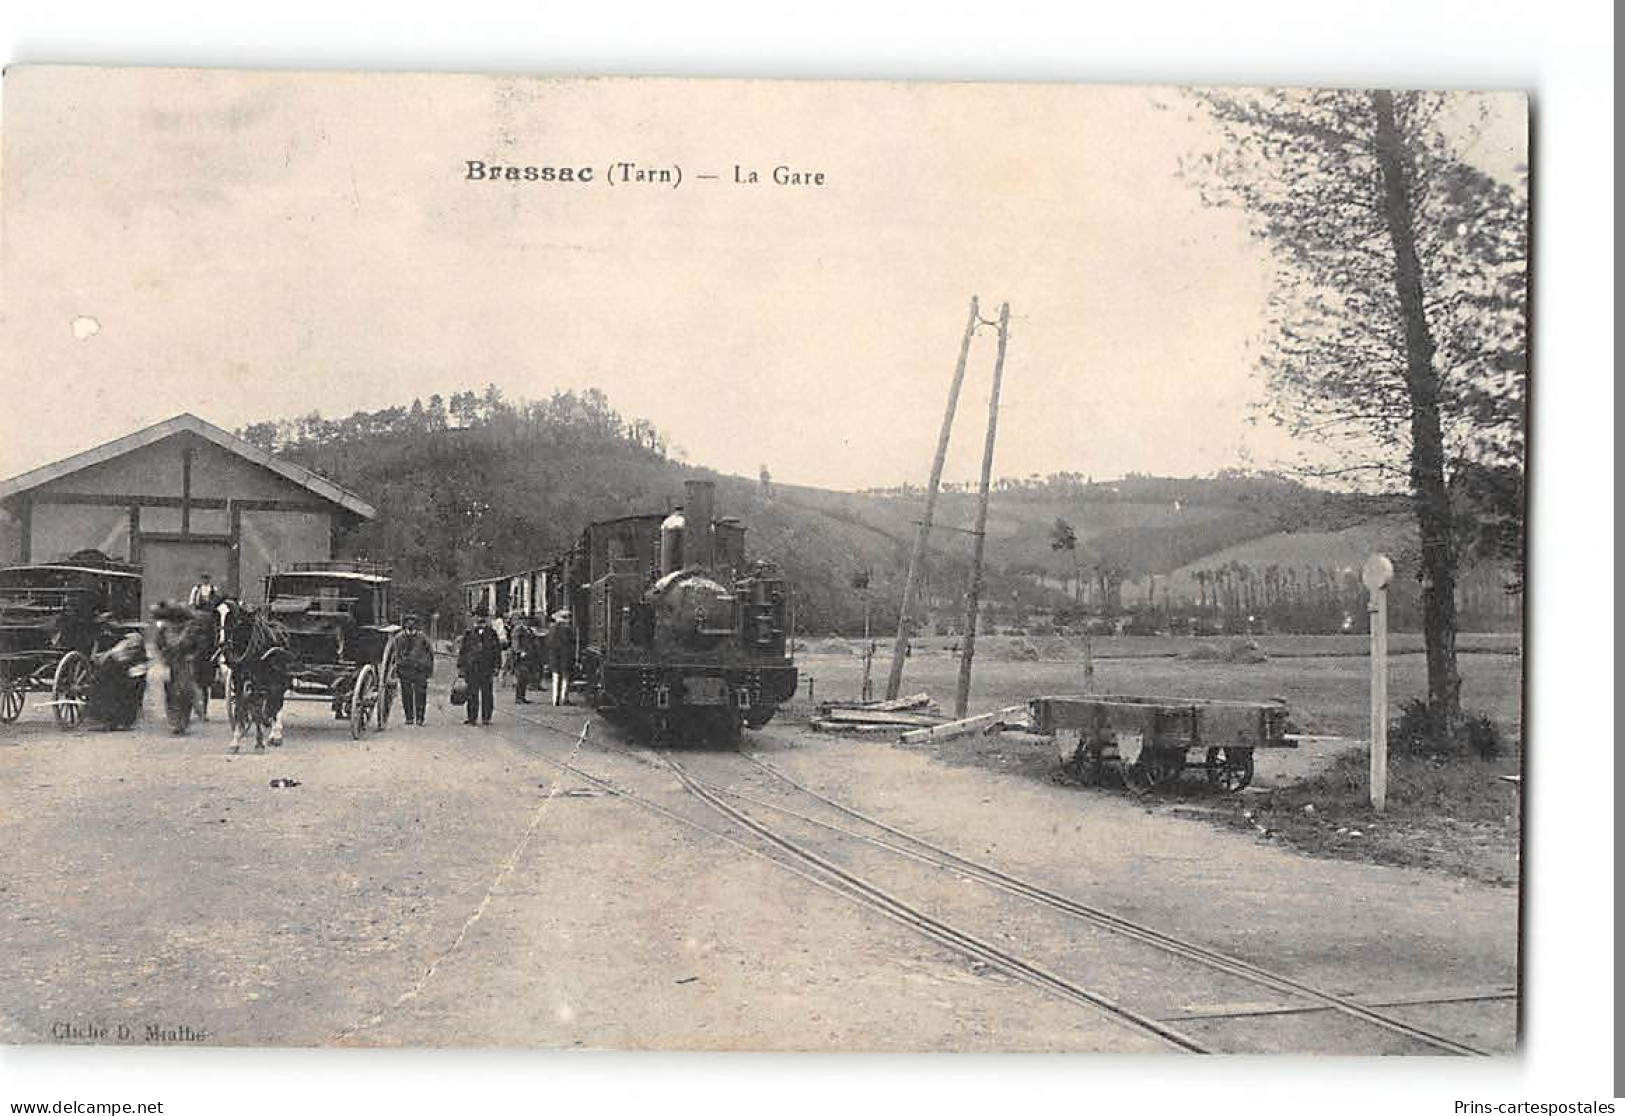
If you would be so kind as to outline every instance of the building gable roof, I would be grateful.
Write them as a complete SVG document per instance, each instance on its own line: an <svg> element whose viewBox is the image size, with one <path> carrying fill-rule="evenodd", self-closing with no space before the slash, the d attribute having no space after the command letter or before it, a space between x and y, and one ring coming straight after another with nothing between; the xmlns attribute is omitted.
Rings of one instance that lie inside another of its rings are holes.
<svg viewBox="0 0 1625 1116"><path fill-rule="evenodd" d="M358 496L309 470L280 459L216 426L189 413L183 413L115 440L0 482L0 500L8 499L94 465L100 464L182 432L189 432L274 473L331 503L336 504L364 519L374 519L377 510Z"/></svg>

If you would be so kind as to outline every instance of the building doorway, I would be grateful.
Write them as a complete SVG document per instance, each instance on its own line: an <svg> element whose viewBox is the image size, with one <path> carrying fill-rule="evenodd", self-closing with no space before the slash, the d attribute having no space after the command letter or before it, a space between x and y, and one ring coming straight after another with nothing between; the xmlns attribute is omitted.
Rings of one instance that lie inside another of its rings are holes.
<svg viewBox="0 0 1625 1116"><path fill-rule="evenodd" d="M203 572L210 573L216 586L223 593L228 582L228 565L231 559L231 546L226 542L165 541L143 541L141 548L141 561L143 569L143 610L161 600L185 602L191 588Z"/></svg>

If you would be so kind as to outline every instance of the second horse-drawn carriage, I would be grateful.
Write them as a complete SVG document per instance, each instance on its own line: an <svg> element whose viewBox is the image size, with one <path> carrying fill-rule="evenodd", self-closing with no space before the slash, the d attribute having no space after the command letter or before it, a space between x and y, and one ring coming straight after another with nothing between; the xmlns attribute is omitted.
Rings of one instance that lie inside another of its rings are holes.
<svg viewBox="0 0 1625 1116"><path fill-rule="evenodd" d="M0 570L0 722L9 723L19 718L29 692L51 693L51 707L57 724L68 729L80 724L90 692L94 658L130 633L142 630L140 607L142 581L140 568L92 551L83 551L55 563L17 565Z"/></svg>
<svg viewBox="0 0 1625 1116"><path fill-rule="evenodd" d="M398 690L396 643L401 627L390 622L392 581L385 566L362 560L333 560L316 563L296 563L292 569L273 573L266 578L266 615L290 652L289 691L294 695L330 700L335 718L348 721L353 737L359 738L368 727L381 731L388 722Z"/></svg>

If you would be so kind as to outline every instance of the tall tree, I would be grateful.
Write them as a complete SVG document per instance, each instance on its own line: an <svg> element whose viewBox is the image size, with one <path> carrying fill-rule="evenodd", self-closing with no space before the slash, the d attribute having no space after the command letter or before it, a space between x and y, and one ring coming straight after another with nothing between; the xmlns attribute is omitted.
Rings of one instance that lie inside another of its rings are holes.
<svg viewBox="0 0 1625 1116"><path fill-rule="evenodd" d="M1068 552L1073 563L1074 603L1078 605L1082 603L1083 572L1082 561L1075 529L1063 518L1057 517L1051 531L1050 543L1052 550Z"/></svg>
<svg viewBox="0 0 1625 1116"><path fill-rule="evenodd" d="M1450 472L1469 462L1522 465L1527 237L1525 189L1497 180L1462 157L1463 139L1474 133L1461 95L1385 91L1298 90L1196 94L1226 141L1191 169L1209 201L1242 206L1278 266L1278 280L1271 296L1271 328L1262 358L1276 419L1296 431L1340 448L1339 461L1325 472L1404 479L1417 524L1429 698L1437 724L1454 727L1462 721L1454 597L1460 559L1450 498Z"/></svg>

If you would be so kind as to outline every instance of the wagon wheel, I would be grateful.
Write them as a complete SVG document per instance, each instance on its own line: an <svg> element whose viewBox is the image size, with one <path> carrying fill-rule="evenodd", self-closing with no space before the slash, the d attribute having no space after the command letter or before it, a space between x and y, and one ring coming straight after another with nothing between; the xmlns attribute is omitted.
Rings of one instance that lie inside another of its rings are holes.
<svg viewBox="0 0 1625 1116"><path fill-rule="evenodd" d="M377 668L371 664L365 664L357 674L350 698L350 723L352 738L359 739L367 727L378 705L379 699L379 686Z"/></svg>
<svg viewBox="0 0 1625 1116"><path fill-rule="evenodd" d="M1123 767L1124 782L1133 790L1144 793L1167 786L1178 778L1184 767L1184 754L1181 750L1149 749L1143 750L1137 762Z"/></svg>
<svg viewBox="0 0 1625 1116"><path fill-rule="evenodd" d="M1063 763L1063 769L1082 786L1095 786L1099 784L1104 766L1099 747L1090 743L1080 735L1076 748Z"/></svg>
<svg viewBox="0 0 1625 1116"><path fill-rule="evenodd" d="M1234 794L1249 785L1254 773L1253 748L1208 748L1206 755L1206 773L1209 784L1218 790Z"/></svg>
<svg viewBox="0 0 1625 1116"><path fill-rule="evenodd" d="M397 652L398 636L392 636L386 645L379 666L380 688L375 725L376 731L383 731L391 715L399 686Z"/></svg>
<svg viewBox="0 0 1625 1116"><path fill-rule="evenodd" d="M53 681L53 713L59 727L70 729L75 727L80 723L89 686L90 666L85 656L77 651L70 651L58 662Z"/></svg>
<svg viewBox="0 0 1625 1116"><path fill-rule="evenodd" d="M0 723L12 723L19 717L24 706L25 684L24 680L6 673L4 677L0 677Z"/></svg>

